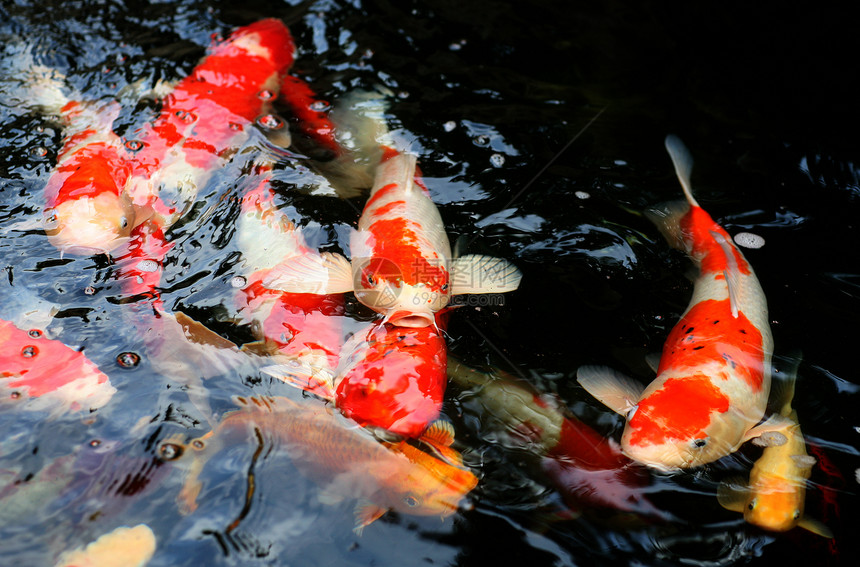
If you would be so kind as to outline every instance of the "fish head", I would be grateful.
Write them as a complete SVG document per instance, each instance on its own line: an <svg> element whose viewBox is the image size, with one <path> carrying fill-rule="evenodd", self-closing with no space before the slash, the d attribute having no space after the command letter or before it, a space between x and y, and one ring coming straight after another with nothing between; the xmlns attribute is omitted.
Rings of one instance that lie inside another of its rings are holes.
<svg viewBox="0 0 860 567"><path fill-rule="evenodd" d="M127 241L134 225L135 213L130 199L124 194L118 195L109 191L105 191L89 197L82 197L61 202L54 207L46 210L45 217L45 230L49 240L54 246L63 251L79 255L87 255L109 253Z"/></svg>
<svg viewBox="0 0 860 567"><path fill-rule="evenodd" d="M390 476L385 483L389 489L387 506L402 513L414 515L447 517L451 515L461 507L465 497L477 486L478 479L468 468L451 464L404 442L394 445L393 449L403 453L410 463L404 473Z"/></svg>
<svg viewBox="0 0 860 567"><path fill-rule="evenodd" d="M643 394L638 404L628 412L626 426L621 440L622 450L629 458L657 469L667 470L696 467L719 459L731 453L741 442L750 426L749 419L740 413L731 409L728 397L702 373L656 380Z"/></svg>
<svg viewBox="0 0 860 567"><path fill-rule="evenodd" d="M772 531L785 531L795 527L803 515L805 491L803 478L798 482L794 482L780 475L767 474L751 480L752 489L745 504L744 517L747 522Z"/></svg>
<svg viewBox="0 0 860 567"><path fill-rule="evenodd" d="M421 278L419 274L410 274L411 268L382 257L370 257L353 262L354 293L359 301L372 309L385 315L387 322L404 327L425 327L433 324L435 313L447 305L450 299L447 272L443 270L437 270L428 278ZM438 272L445 275L444 281L439 281L441 277L435 274Z"/></svg>
<svg viewBox="0 0 860 567"><path fill-rule="evenodd" d="M417 437L440 413L447 380L446 369L447 356L443 337L435 327L405 328L379 323L368 333L357 333L358 342L352 339L339 374L336 390L336 405L344 414L363 425L373 425L407 437Z"/></svg>

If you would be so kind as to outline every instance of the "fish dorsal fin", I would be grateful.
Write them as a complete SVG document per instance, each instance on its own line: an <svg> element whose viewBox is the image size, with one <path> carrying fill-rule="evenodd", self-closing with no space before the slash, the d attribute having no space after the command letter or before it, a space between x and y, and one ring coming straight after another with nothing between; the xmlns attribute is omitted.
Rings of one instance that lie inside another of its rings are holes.
<svg viewBox="0 0 860 567"><path fill-rule="evenodd" d="M798 521L797 525L802 528L807 530L817 535L830 539L834 537L833 532L824 524L817 520L804 516Z"/></svg>
<svg viewBox="0 0 860 567"><path fill-rule="evenodd" d="M174 314L176 320L182 328L185 335L191 342L203 345L209 345L221 349L228 349L237 348L236 344L222 337L201 323L193 319L180 311L175 311Z"/></svg>
<svg viewBox="0 0 860 567"><path fill-rule="evenodd" d="M334 400L335 396L333 375L328 371L309 361L301 358L294 358L281 364L267 366L259 369L264 373L279 379L289 385L311 393L329 401Z"/></svg>
<svg viewBox="0 0 860 567"><path fill-rule="evenodd" d="M796 422L796 415L793 416L793 411L791 405L795 391L795 387L799 366L803 355L798 351L794 351L787 357L784 370L781 364L777 367L778 372L773 372L769 407L771 407L781 415L794 419Z"/></svg>
<svg viewBox="0 0 860 567"><path fill-rule="evenodd" d="M742 477L731 477L720 483L717 492L717 499L720 505L725 509L741 513L744 512L750 492L748 485L748 481Z"/></svg>
<svg viewBox="0 0 860 567"><path fill-rule="evenodd" d="M452 424L445 420L440 419L433 422L421 436L422 441L438 446L442 446L446 447L451 446L454 440L454 429Z"/></svg>
<svg viewBox="0 0 860 567"><path fill-rule="evenodd" d="M518 268L506 260L489 256L470 254L454 259L451 264L451 295L466 294L493 293L502 293L517 290L523 275Z"/></svg>
<svg viewBox="0 0 860 567"><path fill-rule="evenodd" d="M353 290L353 282L351 264L345 257L339 254L325 252L320 254L305 254L291 258L273 267L263 280L263 286L291 293L333 294L342 293Z"/></svg>
<svg viewBox="0 0 860 567"><path fill-rule="evenodd" d="M686 199L692 206L699 207L698 203L693 196L690 180L693 163L692 157L689 151L683 142L676 135L668 135L665 140L665 146L673 163L677 177L682 186Z"/></svg>
<svg viewBox="0 0 860 567"><path fill-rule="evenodd" d="M634 380L606 366L587 365L577 368L577 381L582 387L603 404L617 413L626 416L635 408L644 389L642 385Z"/></svg>
<svg viewBox="0 0 860 567"><path fill-rule="evenodd" d="M385 514L387 510L372 502L365 500L361 500L356 504L355 513L355 526L353 530L356 534L360 536L364 528Z"/></svg>
<svg viewBox="0 0 860 567"><path fill-rule="evenodd" d="M714 231L710 231L711 235L717 243L725 256L726 262L726 268L723 273L728 289L728 293L732 316L737 319L739 313L737 292L740 288L740 274L736 258L734 252L734 247L719 233Z"/></svg>

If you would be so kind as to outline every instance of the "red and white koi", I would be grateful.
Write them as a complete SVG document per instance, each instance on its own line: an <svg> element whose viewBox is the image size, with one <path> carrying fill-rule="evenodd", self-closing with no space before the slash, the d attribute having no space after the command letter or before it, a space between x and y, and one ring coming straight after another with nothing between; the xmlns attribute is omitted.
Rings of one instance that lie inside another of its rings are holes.
<svg viewBox="0 0 860 567"><path fill-rule="evenodd" d="M517 268L505 260L477 255L468 255L453 259L449 242L440 214L421 178L416 166L416 155L394 150L381 119L367 119L364 127L382 133L375 138L383 147L383 153L368 200L350 239L351 263L341 256L329 255L323 263L300 261L283 264L274 269L266 281L267 286L294 292L337 293L353 291L360 302L385 315L385 321L397 326L422 327L434 323L434 314L447 305L453 295L471 293L504 292L516 290L522 276Z"/></svg>
<svg viewBox="0 0 860 567"><path fill-rule="evenodd" d="M81 352L73 349L58 340L47 338L43 329L32 328L25 331L8 321L0 320L0 403L5 404L9 402L25 403L29 410L72 411L88 411L105 406L116 391L105 374Z"/></svg>
<svg viewBox="0 0 860 567"><path fill-rule="evenodd" d="M110 252L126 241L134 228L151 218L156 218L159 229L167 228L193 201L214 170L228 160L249 137L251 128L263 117L270 116L272 105L294 57L294 46L288 30L279 20L269 19L238 29L225 41L217 43L189 76L179 81L168 95L162 98L160 112L154 120L122 140L110 130L118 105L114 103L98 108L76 102L54 103L69 132L55 170L46 186L47 210L47 230L54 244L64 251L88 253Z"/></svg>
<svg viewBox="0 0 860 567"><path fill-rule="evenodd" d="M665 343L655 379L647 388L609 369L591 366L580 367L577 373L579 383L600 401L628 419L621 440L623 451L634 460L661 469L694 467L714 461L733 452L744 442L775 427L772 423L757 425L764 415L770 389L772 345L765 295L750 265L727 233L696 202L690 189L691 155L676 136L667 136L666 144L687 201L648 213L673 246L685 251L699 269L691 302Z"/></svg>

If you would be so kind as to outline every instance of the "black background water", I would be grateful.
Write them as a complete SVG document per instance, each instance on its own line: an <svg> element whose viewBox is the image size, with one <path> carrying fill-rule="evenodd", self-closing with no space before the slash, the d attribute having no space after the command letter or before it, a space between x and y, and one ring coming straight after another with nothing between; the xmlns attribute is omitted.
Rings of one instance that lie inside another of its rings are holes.
<svg viewBox="0 0 860 567"><path fill-rule="evenodd" d="M240 538L223 545L212 535L235 517L250 449L224 461L206 505L191 517L179 517L174 506L178 476L164 466L143 491L108 498L110 479L150 461L156 441L195 424L180 384L156 372L149 360L130 371L113 360L121 350L143 351L142 341L127 324L109 266L97 258L60 258L42 234L16 224L40 218L42 187L63 139L56 125L12 99L0 100L0 245L3 266L16 283L63 307L54 324L64 341L83 348L121 390L91 425L75 417L53 421L4 409L0 470L37 472L46 463L78 450L78 482L0 526L0 556L4 564L48 564L47 555L92 539L118 525L147 522L160 539L153 565L486 564L515 561L531 565L812 564L852 564L856 558L858 431L855 347L860 285L857 257L860 184L858 180L856 35L846 14L809 3L551 2L151 2L4 2L0 14L7 60L15 37L30 43L42 63L59 69L88 98L110 97L130 82L180 78L197 63L213 35L264 17L282 17L294 34L300 54L293 70L333 103L347 91L384 85L396 93L389 110L394 125L410 140L451 235L470 250L510 258L525 272L522 287L500 306L461 309L452 317L449 348L470 364L492 363L560 394L570 407L608 435L620 435L622 420L607 414L576 386L573 376L580 363L609 364L648 382L644 355L657 351L690 297L686 263L637 212L649 205L681 196L662 142L667 133L679 134L696 156L693 181L698 201L732 234L746 230L766 238L764 248L746 251L768 296L777 356L801 349L804 359L795 404L807 437L836 465L842 480L815 468L807 512L825 520L836 533L835 545L800 530L778 535L761 532L718 506L713 495L719 478L748 466L757 453L749 448L722 462L679 477L654 479L656 499L683 520L669 527L624 527L612 519L551 522L543 507L558 498L524 474L515 455L463 430L468 459L484 478L472 498L475 508L444 521L388 515L355 537L349 505L321 506L312 497L314 486L283 459L266 468L257 502ZM222 322L234 263L231 210L221 206L211 218L198 216L174 231L179 243L165 271L167 305L186 309L237 340L243 331ZM320 223L319 243L333 246L338 228L356 220L351 203L295 195L294 207ZM214 411L229 408L231 394L276 393L280 386L258 376L222 376L209 383ZM202 211L234 186L239 166L227 166L202 193ZM116 127L122 129L144 120L127 104ZM445 410L462 427L455 389ZM836 495L838 509L824 501L824 494Z"/></svg>

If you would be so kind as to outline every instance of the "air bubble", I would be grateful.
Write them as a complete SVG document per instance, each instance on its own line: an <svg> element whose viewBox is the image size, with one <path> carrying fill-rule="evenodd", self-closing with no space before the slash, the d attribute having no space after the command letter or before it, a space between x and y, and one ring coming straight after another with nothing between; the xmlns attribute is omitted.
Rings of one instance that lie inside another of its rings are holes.
<svg viewBox="0 0 860 567"><path fill-rule="evenodd" d="M22 348L21 352L21 356L25 358L31 358L35 357L38 353L38 348L31 345L29 345Z"/></svg>
<svg viewBox="0 0 860 567"><path fill-rule="evenodd" d="M489 145L490 141L490 137L486 135L479 135L473 138L473 142L475 145L483 147Z"/></svg>
<svg viewBox="0 0 860 567"><path fill-rule="evenodd" d="M121 367L126 368L133 368L139 365L141 359L139 355L133 352L122 352L116 358L117 362Z"/></svg>
<svg viewBox="0 0 860 567"><path fill-rule="evenodd" d="M590 198L590 194L584 191L577 191L574 193L577 198L582 199L586 199Z"/></svg>
<svg viewBox="0 0 860 567"><path fill-rule="evenodd" d="M180 457L183 452L182 446L171 443L164 443L158 447L158 455L161 460L168 461L174 460Z"/></svg>
<svg viewBox="0 0 860 567"><path fill-rule="evenodd" d="M37 339L41 338L43 336L43 332L41 330L37 329L32 329L28 331L28 335L30 338Z"/></svg>
<svg viewBox="0 0 860 567"><path fill-rule="evenodd" d="M503 155L496 153L490 156L490 163L495 167L501 167L505 164L505 159Z"/></svg>
<svg viewBox="0 0 860 567"><path fill-rule="evenodd" d="M450 132L454 130L457 126L456 122L452 120L453 121L448 121L443 124L443 128L446 132Z"/></svg>
<svg viewBox="0 0 860 567"><path fill-rule="evenodd" d="M267 101L274 99L276 95L272 90L264 89L259 92L257 96L260 100Z"/></svg>
<svg viewBox="0 0 860 567"><path fill-rule="evenodd" d="M261 116L256 119L256 124L262 128L269 130L278 130L283 128L285 124L282 118L276 115L272 114L267 114Z"/></svg>
<svg viewBox="0 0 860 567"><path fill-rule="evenodd" d="M45 147L41 146L35 146L29 149L29 154L33 157L45 157L49 151Z"/></svg>
<svg viewBox="0 0 860 567"><path fill-rule="evenodd" d="M242 276L234 276L230 281L230 283L233 288L240 289L245 287L247 283L247 279Z"/></svg>
<svg viewBox="0 0 860 567"><path fill-rule="evenodd" d="M326 101L319 100L315 101L309 105L309 109L316 112L323 112L327 111L331 107L330 103Z"/></svg>
<svg viewBox="0 0 860 567"><path fill-rule="evenodd" d="M96 289L92 286L88 286L84 289L84 293L87 295L93 295L96 293Z"/></svg>
<svg viewBox="0 0 860 567"><path fill-rule="evenodd" d="M143 141L137 140L127 140L124 145L129 151L136 152L142 149L144 145Z"/></svg>

